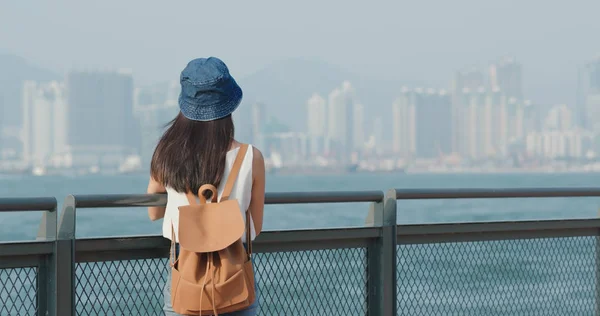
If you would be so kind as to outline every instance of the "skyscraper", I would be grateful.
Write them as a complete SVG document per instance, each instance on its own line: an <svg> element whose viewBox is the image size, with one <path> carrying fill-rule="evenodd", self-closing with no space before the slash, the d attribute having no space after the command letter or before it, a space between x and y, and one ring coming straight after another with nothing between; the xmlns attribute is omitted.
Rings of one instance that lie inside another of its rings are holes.
<svg viewBox="0 0 600 316"><path fill-rule="evenodd" d="M264 127L266 123L266 115L265 108L264 104L256 102L252 106L252 142L259 148L264 148Z"/></svg>
<svg viewBox="0 0 600 316"><path fill-rule="evenodd" d="M445 90L438 91L434 89L428 89L425 91L417 91L416 96L415 108L416 130L416 152L418 157L423 158L437 158L450 152L452 137L451 121L447 118L451 117L451 99L449 94Z"/></svg>
<svg viewBox="0 0 600 316"><path fill-rule="evenodd" d="M344 81L341 88L336 88L329 94L328 107L328 117L327 146L330 151L334 151L342 163L347 163L355 148L355 135L354 131L355 123L355 94L352 86L348 81Z"/></svg>
<svg viewBox="0 0 600 316"><path fill-rule="evenodd" d="M394 102L392 106L392 129L393 133L392 138L392 147L394 154L404 157L413 157L416 153L416 134L415 99L415 93L406 87L403 87L400 95Z"/></svg>
<svg viewBox="0 0 600 316"><path fill-rule="evenodd" d="M72 72L67 75L69 118L68 124L69 128L68 142L74 157L75 165L88 166L95 164L102 164L112 167L116 165L126 156L134 152L139 152L140 137L139 132L139 123L134 119L133 110L133 79L131 73L124 71L117 72Z"/></svg>
<svg viewBox="0 0 600 316"><path fill-rule="evenodd" d="M427 159L438 158L443 155L451 153L452 139L452 124L451 120L452 108L451 96L446 90L424 89L419 88L412 90L403 87L400 97L393 103L393 151L403 157L410 157L414 156Z"/></svg>
<svg viewBox="0 0 600 316"><path fill-rule="evenodd" d="M490 86L493 89L498 87L506 96L516 98L519 100L523 100L522 73L522 68L520 63L517 63L515 59L511 57L504 57L493 63L489 66Z"/></svg>
<svg viewBox="0 0 600 316"><path fill-rule="evenodd" d="M353 130L354 135L353 138L353 149L356 150L361 151L364 149L365 139L365 118L364 105L361 103L355 103L354 107L353 124L354 125Z"/></svg>
<svg viewBox="0 0 600 316"><path fill-rule="evenodd" d="M343 122L342 117L339 113L343 111L343 94L341 89L337 88L332 91L328 94L327 111L327 121L326 144L326 151L329 153L335 152L339 152L343 130Z"/></svg>
<svg viewBox="0 0 600 316"><path fill-rule="evenodd" d="M600 57L587 63L581 72L580 91L582 96L580 102L583 102L579 106L579 112L578 116L584 128L598 132L600 132Z"/></svg>
<svg viewBox="0 0 600 316"><path fill-rule="evenodd" d="M485 85L484 79L484 75L478 68L472 67L467 69L457 72L454 79L453 84L453 91L463 91L465 88L471 90L475 90Z"/></svg>
<svg viewBox="0 0 600 316"><path fill-rule="evenodd" d="M23 88L23 97L22 101L23 121L22 140L23 138L23 158L29 164L40 166L45 166L63 156L67 153L67 110L65 85L54 81L47 84L38 84L32 81L25 81Z"/></svg>
<svg viewBox="0 0 600 316"><path fill-rule="evenodd" d="M485 151L486 156L504 157L507 153L510 135L516 136L519 132L520 129L518 124L521 120L519 118L518 106L521 102L514 98L509 98L513 102L509 105L508 103L509 99L501 89L496 88L485 92L487 101L491 106L491 111L490 122L481 127L485 129L488 125L490 128L491 138L490 143L493 145Z"/></svg>
<svg viewBox="0 0 600 316"><path fill-rule="evenodd" d="M586 65L586 71L589 77L589 89L594 92L599 93L600 93L600 57L598 57Z"/></svg>
<svg viewBox="0 0 600 316"><path fill-rule="evenodd" d="M4 98L0 93L0 162L4 157L4 152L6 149L4 146L4 141L5 137L4 130L4 119L5 115L3 114L5 110L4 107Z"/></svg>
<svg viewBox="0 0 600 316"><path fill-rule="evenodd" d="M325 149L325 143L327 111L325 99L315 92L307 102L307 134L309 139L310 153L311 155L315 155L319 153L323 153Z"/></svg>
<svg viewBox="0 0 600 316"><path fill-rule="evenodd" d="M452 82L451 95L452 93L452 113L451 117L452 129L452 151L460 153L464 155L468 150L467 133L468 126L466 120L469 114L469 104L464 94L467 91L476 91L485 85L484 76L482 72L474 67L457 72Z"/></svg>
<svg viewBox="0 0 600 316"><path fill-rule="evenodd" d="M372 134L374 141L375 150L377 154L381 153L385 150L387 153L388 149L384 148L383 137L383 120L381 116L377 116L373 119L373 123L372 128L373 129Z"/></svg>
<svg viewBox="0 0 600 316"><path fill-rule="evenodd" d="M505 137L506 145L509 146L514 143L524 140L525 134L525 125L526 121L525 116L525 107L526 101L513 98L507 98L507 102L505 102L505 115L506 119L503 125L505 129Z"/></svg>
<svg viewBox="0 0 600 316"><path fill-rule="evenodd" d="M485 115L482 115L484 107L482 105L482 94L476 90L476 92L466 88L462 92L460 102L462 110L461 117L462 124L460 125L463 145L460 153L464 158L475 159L481 158L482 152L486 150L481 147L481 143L485 143L485 139L489 138L486 131L482 131L481 128L484 124L486 120Z"/></svg>
<svg viewBox="0 0 600 316"><path fill-rule="evenodd" d="M572 129L573 119L572 111L570 110L568 106L563 104L564 105L557 105L551 108L548 112L545 118L544 123L544 129L548 131L553 131L566 132Z"/></svg>

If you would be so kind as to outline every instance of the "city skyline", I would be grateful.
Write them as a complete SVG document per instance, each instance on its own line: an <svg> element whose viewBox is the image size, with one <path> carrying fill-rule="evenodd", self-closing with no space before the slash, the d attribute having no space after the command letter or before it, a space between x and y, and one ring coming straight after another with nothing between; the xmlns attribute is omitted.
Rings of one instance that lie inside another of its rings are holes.
<svg viewBox="0 0 600 316"><path fill-rule="evenodd" d="M582 126L576 118L585 117L594 122L599 118L594 101L600 97L597 60L586 63L587 85L579 89L584 92L585 106L556 104L544 109L523 94L522 65L513 57L502 57L486 66L456 71L454 79L447 89L403 86L394 92L395 98L388 103L387 112L392 124L387 129L392 139L383 139L383 131L377 129L382 117L368 113L369 100L354 87L352 82L344 80L323 96L316 92L305 98L306 123L304 129L292 129L281 122L279 117L268 111L269 102L245 102L247 117L243 113L234 115L240 140L256 143L277 165L298 166L316 164L324 166L342 166L359 165L370 159L395 159L397 167L429 159L439 164L461 164L509 158L513 156L550 159L594 157L600 150L594 144L599 130L592 125ZM129 168L146 168L163 126L176 115L179 85L174 81L148 87L135 87L133 74L129 71L71 71L65 80L45 83L24 80L21 107L23 120L20 127L21 149L11 157L31 167L78 168L109 168L121 170L129 163ZM112 122L108 130L105 122Z"/></svg>
<svg viewBox="0 0 600 316"><path fill-rule="evenodd" d="M237 78L249 76L272 63L283 59L300 57L320 60L365 76L399 81L414 80L438 89L446 86L449 79L447 75L464 66L488 64L497 55L516 55L525 66L526 79L525 90L529 97L540 103L573 103L578 63L600 53L600 42L592 40L600 30L600 24L594 23L600 4L592 0L579 1L575 4L564 2L549 2L540 0L488 2L469 0L429 3L384 1L375 6L363 2L327 3L315 0L283 6L279 2L270 0L255 4L240 4L234 12L226 4L217 2L203 3L183 0L176 5L135 1L125 3L112 1L82 5L79 1L67 0L56 3L38 3L34 9L27 2L11 1L0 3L0 52L16 54L60 74L65 74L70 70L101 69L131 67L140 83L145 86L176 75L190 59L200 56L218 55L228 64ZM217 14L197 19L196 12L227 12L230 21L226 27L213 30L222 18ZM188 34L194 34L196 30L207 30L198 41L189 40ZM106 23L106 16L111 16L111 23Z"/></svg>

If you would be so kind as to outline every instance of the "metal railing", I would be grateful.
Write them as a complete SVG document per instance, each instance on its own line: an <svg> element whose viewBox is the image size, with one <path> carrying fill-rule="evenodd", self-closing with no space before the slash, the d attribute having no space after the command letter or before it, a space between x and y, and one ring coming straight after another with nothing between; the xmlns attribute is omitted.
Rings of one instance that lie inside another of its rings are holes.
<svg viewBox="0 0 600 316"><path fill-rule="evenodd" d="M57 201L53 196L44 198L10 198L0 199L0 212L7 212L18 211L22 212L43 211L43 215L38 231L36 241L22 242L0 243L0 315L46 315L46 311L54 310L55 297L54 288L54 272L56 260L55 252L57 221Z"/></svg>
<svg viewBox="0 0 600 316"><path fill-rule="evenodd" d="M599 241L600 219L397 225L396 221L398 200L436 199L571 197L600 197L600 189L496 189L402 190L346 192L311 192L267 193L266 204L340 203L371 202L365 227L304 230L269 231L258 236L255 246L255 267L262 315L496 315L535 315L594 314L599 313L600 251ZM75 238L76 210L88 208L161 206L166 203L165 195L89 195L66 197L60 223L56 223L56 200L52 198L26 199L0 199L0 211L45 210L37 241L0 243L0 315L162 315L163 285L167 275L168 242L160 236L141 236L98 238Z"/></svg>
<svg viewBox="0 0 600 316"><path fill-rule="evenodd" d="M495 222L410 225L397 225L397 282L397 315L597 315L600 311L599 283L600 277L600 219L580 219L574 220L513 221ZM489 199L522 198L600 197L600 188L545 188L541 189L484 189L394 190L399 201L423 199Z"/></svg>

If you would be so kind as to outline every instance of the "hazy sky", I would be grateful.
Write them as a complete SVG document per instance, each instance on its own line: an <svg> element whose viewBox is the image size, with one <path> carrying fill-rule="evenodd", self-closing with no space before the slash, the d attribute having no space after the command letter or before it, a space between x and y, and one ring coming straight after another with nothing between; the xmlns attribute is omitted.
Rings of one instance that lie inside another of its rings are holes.
<svg viewBox="0 0 600 316"><path fill-rule="evenodd" d="M195 57L212 55L222 57L236 77L248 75L274 60L292 57L306 57L317 58L361 74L408 80L424 80L437 87L446 86L455 70L471 65L484 66L496 57L507 54L513 55L523 64L526 93L538 102L573 102L576 84L576 66L600 54L600 1L505 0L497 1L476 0L400 1L340 1L306 0L293 2L285 1L94 1L46 1L0 0L0 51L20 55L39 65L61 73L73 69L133 68L136 83L143 84L178 78L178 74L188 60Z"/></svg>

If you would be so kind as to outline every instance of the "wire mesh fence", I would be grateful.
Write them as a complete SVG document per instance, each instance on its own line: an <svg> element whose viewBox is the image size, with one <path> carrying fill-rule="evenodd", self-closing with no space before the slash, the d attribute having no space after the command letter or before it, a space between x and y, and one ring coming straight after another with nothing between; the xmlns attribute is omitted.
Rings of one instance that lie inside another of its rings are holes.
<svg viewBox="0 0 600 316"><path fill-rule="evenodd" d="M595 236L415 244L397 246L397 299L398 315L589 315L597 313L600 252L600 244ZM253 255L262 315L367 315L368 281L366 248L346 248L303 251L261 253ZM163 315L163 288L168 272L167 259L152 259L76 263L76 315ZM0 269L0 315L37 315L38 272L36 267Z"/></svg>
<svg viewBox="0 0 600 316"><path fill-rule="evenodd" d="M37 267L25 267L23 268L0 269L0 315L15 316L37 315Z"/></svg>
<svg viewBox="0 0 600 316"><path fill-rule="evenodd" d="M335 249L254 254L254 261L259 295L261 315L365 315L367 311L367 265L366 248L350 248L348 249ZM77 263L76 268L76 307L77 315L163 315L163 286L169 271L167 259L136 260Z"/></svg>
<svg viewBox="0 0 600 316"><path fill-rule="evenodd" d="M257 254L255 259L261 304L261 315L365 315L367 311L367 252L365 248L349 248L345 249L335 249Z"/></svg>
<svg viewBox="0 0 600 316"><path fill-rule="evenodd" d="M593 315L596 310L597 292L597 270L598 239L593 236L579 237L531 239L401 245L397 246L397 301L398 315Z"/></svg>
<svg viewBox="0 0 600 316"><path fill-rule="evenodd" d="M101 262L88 262L76 264L76 314L93 316L100 315L165 315L162 311L163 303L163 293L162 289L168 272L168 259L145 259L143 260L109 261Z"/></svg>

